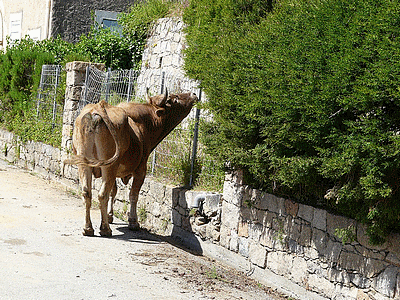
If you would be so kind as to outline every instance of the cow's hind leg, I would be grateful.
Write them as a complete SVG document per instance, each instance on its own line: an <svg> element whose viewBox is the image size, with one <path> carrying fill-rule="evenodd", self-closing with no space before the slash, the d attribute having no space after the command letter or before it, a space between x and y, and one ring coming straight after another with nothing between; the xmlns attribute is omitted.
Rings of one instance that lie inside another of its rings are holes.
<svg viewBox="0 0 400 300"><path fill-rule="evenodd" d="M94 236L94 232L90 216L90 212L92 201L92 169L88 167L86 167L78 166L78 169L81 186L82 192L82 198L84 202L86 211L85 219L85 223L82 234L86 236Z"/></svg>
<svg viewBox="0 0 400 300"><path fill-rule="evenodd" d="M131 189L129 194L130 206L130 214L128 220L129 223L128 228L131 230L139 230L140 226L138 222L137 209L137 205L139 193L141 187L144 181L144 180L146 173L146 164L144 164L144 168L142 168L142 172L138 172L138 173L143 175L137 175L137 176L133 178Z"/></svg>
<svg viewBox="0 0 400 300"><path fill-rule="evenodd" d="M99 201L101 214L101 218L100 235L103 236L112 236L112 232L109 223L107 211L110 192L115 182L115 176L110 176L105 174L104 170L102 170L103 178L102 176L102 181L103 181L100 189L98 197Z"/></svg>
<svg viewBox="0 0 400 300"><path fill-rule="evenodd" d="M115 199L117 192L117 183L115 182L110 194L110 198L108 206L108 220L110 224L113 223L113 208L115 200Z"/></svg>

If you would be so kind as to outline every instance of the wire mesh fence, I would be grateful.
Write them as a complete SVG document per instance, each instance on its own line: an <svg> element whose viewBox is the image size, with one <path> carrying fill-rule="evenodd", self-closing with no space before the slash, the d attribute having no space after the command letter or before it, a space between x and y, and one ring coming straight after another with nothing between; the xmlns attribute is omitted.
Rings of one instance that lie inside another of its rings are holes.
<svg viewBox="0 0 400 300"><path fill-rule="evenodd" d="M156 148L150 156L148 163L148 173L157 177L161 177L174 183L192 187L205 188L218 191L222 189L223 175L222 168L206 154L202 145L198 143L200 111L199 109L195 108L184 121L175 128ZM124 101L140 102L143 100L136 96L138 88L137 84L138 72L131 70L101 71L93 67L88 67L86 74L85 85L82 91L82 98L79 104L79 109L90 103L96 103L102 100L114 105ZM185 77L170 73L160 72L160 83L153 87L153 92L162 94L167 89L169 93L195 92L200 99L202 95L197 82L183 79Z"/></svg>
<svg viewBox="0 0 400 300"><path fill-rule="evenodd" d="M50 126L52 131L61 132L62 127L63 105L63 98L60 100L59 94L60 96L61 81L63 69L60 65L43 65L42 68L40 83L38 88L38 92L36 104L36 114L38 122L42 122Z"/></svg>
<svg viewBox="0 0 400 300"><path fill-rule="evenodd" d="M135 100L135 88L139 71L133 70L113 70L109 69L105 72L91 66L88 66L86 73L85 86L82 92L82 97L79 106L81 110L86 105L90 103L96 103L103 100L113 105L115 105L121 102L125 101L129 102Z"/></svg>

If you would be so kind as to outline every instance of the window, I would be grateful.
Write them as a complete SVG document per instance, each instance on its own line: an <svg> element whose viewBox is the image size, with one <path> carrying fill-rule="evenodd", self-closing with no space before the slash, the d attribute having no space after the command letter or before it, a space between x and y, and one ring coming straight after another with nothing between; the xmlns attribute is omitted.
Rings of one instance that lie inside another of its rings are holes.
<svg viewBox="0 0 400 300"><path fill-rule="evenodd" d="M41 40L41 28L39 27L40 28L32 29L28 30L28 31L27 35L32 39L36 41Z"/></svg>
<svg viewBox="0 0 400 300"><path fill-rule="evenodd" d="M113 31L120 33L122 32L122 30L117 20L118 20L118 12L109 11L97 10L95 12L95 26L99 26L101 28L108 28Z"/></svg>
<svg viewBox="0 0 400 300"><path fill-rule="evenodd" d="M10 16L10 39L13 40L17 40L21 39L22 25L22 12L17 12L19 13L11 13Z"/></svg>
<svg viewBox="0 0 400 300"><path fill-rule="evenodd" d="M102 21L103 22L99 25L103 28L107 28L118 27L118 23L117 20L113 20L104 18Z"/></svg>

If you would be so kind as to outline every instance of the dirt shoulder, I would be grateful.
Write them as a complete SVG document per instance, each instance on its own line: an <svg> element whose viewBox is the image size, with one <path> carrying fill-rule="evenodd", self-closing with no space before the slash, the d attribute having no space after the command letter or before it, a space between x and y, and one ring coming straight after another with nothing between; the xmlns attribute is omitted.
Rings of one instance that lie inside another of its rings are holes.
<svg viewBox="0 0 400 300"><path fill-rule="evenodd" d="M232 269L221 265L215 261L191 253L175 246L163 238L144 231L132 232L128 230L125 222L118 220L112 226L113 238L102 238L98 236L99 224L99 212L96 208L91 211L96 236L92 238L82 236L81 231L84 219L84 209L81 200L63 186L51 181L44 180L37 176L8 164L0 160L0 250L2 254L0 258L0 299L285 299L285 297L274 292Z"/></svg>

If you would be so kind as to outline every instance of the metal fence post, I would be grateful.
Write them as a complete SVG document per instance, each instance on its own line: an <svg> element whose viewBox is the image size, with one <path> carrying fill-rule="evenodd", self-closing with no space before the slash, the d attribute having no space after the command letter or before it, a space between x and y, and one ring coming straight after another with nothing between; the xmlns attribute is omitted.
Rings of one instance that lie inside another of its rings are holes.
<svg viewBox="0 0 400 300"><path fill-rule="evenodd" d="M56 73L54 89L53 107L52 127L52 130L54 130L56 121L57 105L57 100L56 102L57 94L57 89L59 82L60 70L60 66L57 66L56 69Z"/></svg>
<svg viewBox="0 0 400 300"><path fill-rule="evenodd" d="M200 109L196 107L195 122L194 126L193 145L191 158L191 162L190 177L189 186L192 187L194 183L194 171L195 163L197 158L198 140L199 127ZM201 101L201 97L202 91L200 88L199 94L199 98L198 96L199 101Z"/></svg>
<svg viewBox="0 0 400 300"><path fill-rule="evenodd" d="M132 76L133 70L134 69L130 69L129 72L128 86L127 97L127 102L130 102L131 95L132 85L133 84L132 80L133 74Z"/></svg>
<svg viewBox="0 0 400 300"><path fill-rule="evenodd" d="M111 72L111 68L108 68L106 75L106 85L105 98L106 96L105 100L108 104L109 101L110 93L110 82L109 84Z"/></svg>
<svg viewBox="0 0 400 300"><path fill-rule="evenodd" d="M45 65L42 65L41 76L40 82L38 90L38 95L37 108L36 115L39 120L40 103L42 98L43 86L43 80L45 68Z"/></svg>

